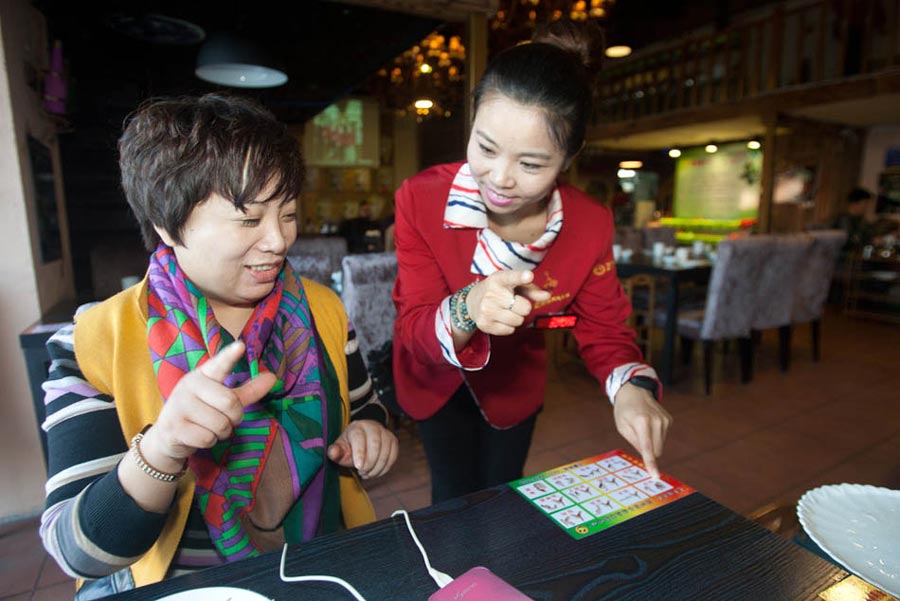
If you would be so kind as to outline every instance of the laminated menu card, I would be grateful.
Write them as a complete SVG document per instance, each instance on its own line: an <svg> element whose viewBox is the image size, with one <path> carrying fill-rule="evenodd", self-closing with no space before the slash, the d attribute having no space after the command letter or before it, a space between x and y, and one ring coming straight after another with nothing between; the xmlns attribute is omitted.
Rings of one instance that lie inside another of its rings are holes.
<svg viewBox="0 0 900 601"><path fill-rule="evenodd" d="M581 539L679 499L693 492L692 488L663 473L658 480L650 476L642 461L620 450L615 450L511 482L510 486L575 539Z"/></svg>

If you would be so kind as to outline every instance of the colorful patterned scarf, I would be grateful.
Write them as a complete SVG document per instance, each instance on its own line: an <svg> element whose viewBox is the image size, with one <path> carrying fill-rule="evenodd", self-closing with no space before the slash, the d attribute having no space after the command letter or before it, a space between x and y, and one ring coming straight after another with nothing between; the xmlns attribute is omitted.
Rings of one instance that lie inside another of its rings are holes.
<svg viewBox="0 0 900 601"><path fill-rule="evenodd" d="M196 480L196 497L216 549L227 562L257 555L260 551L242 525L241 514L253 510L258 483L276 439L280 438L291 472L294 503L282 525L287 543L311 539L320 529L333 530L334 512L322 507L323 496L331 497L338 482L335 470L327 469L324 451L338 434L334 416L341 414L336 379L321 342L317 340L308 301L298 278L286 261L271 293L258 304L239 337L246 343L246 354L224 383L233 388L264 371L273 372L278 380L266 398L245 408L244 418L230 439L219 442L214 447L197 451L188 461ZM148 341L155 373L165 402L182 376L197 368L232 341L230 334L219 326L205 296L182 272L172 249L161 243L150 260L148 294Z"/></svg>
<svg viewBox="0 0 900 601"><path fill-rule="evenodd" d="M548 216L544 234L537 240L530 244L507 241L488 228L487 210L476 181L472 176L470 166L466 163L461 166L452 183L444 216L443 227L449 229L480 229L470 271L474 274L487 276L498 271L514 269L523 270L534 270L546 255L562 228L563 222L562 200L557 188L551 194L547 212Z"/></svg>

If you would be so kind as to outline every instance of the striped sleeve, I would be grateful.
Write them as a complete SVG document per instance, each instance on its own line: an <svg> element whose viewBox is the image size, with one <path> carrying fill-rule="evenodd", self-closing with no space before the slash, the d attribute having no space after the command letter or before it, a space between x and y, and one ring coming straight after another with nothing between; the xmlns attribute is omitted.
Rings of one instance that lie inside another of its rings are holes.
<svg viewBox="0 0 900 601"><path fill-rule="evenodd" d="M488 364L490 357L490 338L481 331L476 331L465 348L457 352L454 345L451 324L450 300L452 295L448 295L441 301L435 316L435 333L445 360L455 367L469 371L477 371L482 369Z"/></svg>
<svg viewBox="0 0 900 601"><path fill-rule="evenodd" d="M41 427L47 432L49 469L46 487L46 506L41 519L40 534L45 548L67 574L80 578L99 578L115 572L131 564L152 546L161 532L166 515L143 511L123 489L115 467L128 450L119 422L114 401L110 396L101 393L86 381L77 363L74 348L74 326L66 326L53 335L46 345L52 362L44 385L46 418Z"/></svg>
<svg viewBox="0 0 900 601"><path fill-rule="evenodd" d="M377 421L383 425L388 427L389 415L387 410L380 400L374 387L359 347L359 342L352 324L349 324L348 339L345 349L348 368L348 380L351 414L352 420L369 419Z"/></svg>
<svg viewBox="0 0 900 601"><path fill-rule="evenodd" d="M612 404L615 404L615 397L621 387L634 377L639 376L652 379L657 382L657 400L661 401L662 386L654 369L647 364L635 362L631 362L617 367L611 372L605 383L605 387L606 393Z"/></svg>

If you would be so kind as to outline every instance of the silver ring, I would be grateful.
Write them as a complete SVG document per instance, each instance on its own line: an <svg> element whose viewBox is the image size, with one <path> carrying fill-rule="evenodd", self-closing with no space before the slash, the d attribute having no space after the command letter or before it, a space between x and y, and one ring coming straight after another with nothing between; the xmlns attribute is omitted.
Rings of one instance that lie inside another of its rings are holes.
<svg viewBox="0 0 900 601"><path fill-rule="evenodd" d="M516 299L515 295L514 295L511 300L509 305L507 308L507 310L512 310L516 301Z"/></svg>

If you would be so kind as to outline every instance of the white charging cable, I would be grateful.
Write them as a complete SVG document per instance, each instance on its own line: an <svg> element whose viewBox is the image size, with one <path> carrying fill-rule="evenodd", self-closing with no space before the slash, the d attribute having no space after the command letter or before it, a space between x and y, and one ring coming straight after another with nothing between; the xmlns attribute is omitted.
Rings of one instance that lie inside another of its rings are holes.
<svg viewBox="0 0 900 601"><path fill-rule="evenodd" d="M413 539L421 554L428 573L439 587L443 588L453 581L452 577L432 567L429 561L427 554L419 540L411 524L407 511L401 509L393 512L390 517L393 517L402 514L405 520L408 529Z"/></svg>
<svg viewBox="0 0 900 601"><path fill-rule="evenodd" d="M364 597L348 582L340 578L332 576L322 575L286 576L285 571L285 562L288 545L285 542L280 564L280 577L282 581L287 582L321 581L334 583L344 587L357 601L366 601Z"/></svg>
<svg viewBox="0 0 900 601"><path fill-rule="evenodd" d="M284 543L280 564L280 579L285 582L304 582L317 581L337 584L343 587L358 601L366 601L364 597L348 582L340 578L326 575L286 576L285 571L286 556L288 545ZM421 554L427 571L439 588L443 588L453 581L452 577L432 567L426 553L411 524L407 511L401 509L393 512L391 516L403 515L410 534Z"/></svg>

